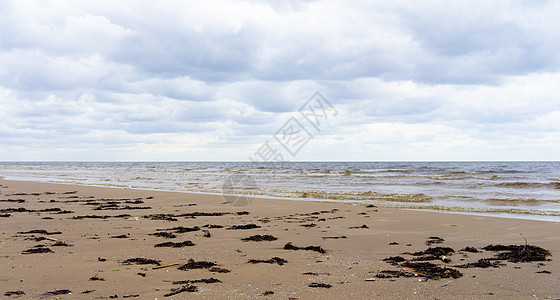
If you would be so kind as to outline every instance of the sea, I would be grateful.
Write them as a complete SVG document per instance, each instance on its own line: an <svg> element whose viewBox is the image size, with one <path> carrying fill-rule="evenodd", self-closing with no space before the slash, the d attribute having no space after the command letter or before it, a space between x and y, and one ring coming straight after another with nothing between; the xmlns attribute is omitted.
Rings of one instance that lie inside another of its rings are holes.
<svg viewBox="0 0 560 300"><path fill-rule="evenodd" d="M276 162L272 163L246 162L0 162L0 175L6 179L64 183L81 185L226 195L249 195L259 197L305 201L325 201L372 204L377 206L465 214L560 222L560 162Z"/></svg>

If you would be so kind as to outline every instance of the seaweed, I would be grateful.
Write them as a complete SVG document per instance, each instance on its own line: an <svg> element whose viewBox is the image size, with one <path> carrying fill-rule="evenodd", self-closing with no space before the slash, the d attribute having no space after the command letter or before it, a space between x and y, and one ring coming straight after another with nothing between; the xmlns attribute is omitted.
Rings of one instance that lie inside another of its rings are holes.
<svg viewBox="0 0 560 300"><path fill-rule="evenodd" d="M25 292L24 292L20 290L16 291L8 291L4 293L4 296L10 296L14 295L19 296L25 295Z"/></svg>
<svg viewBox="0 0 560 300"><path fill-rule="evenodd" d="M176 227L164 229L156 229L156 231L173 231L176 233L184 233L189 232L202 230L197 226L192 227L188 227L178 226L180 227Z"/></svg>
<svg viewBox="0 0 560 300"><path fill-rule="evenodd" d="M192 242L190 241L185 241L183 242L168 242L157 244L153 247L169 247L178 248L188 246L192 246L196 245Z"/></svg>
<svg viewBox="0 0 560 300"><path fill-rule="evenodd" d="M149 214L151 215L146 215L142 217L148 219L153 220L157 220L174 221L178 221L178 219L174 218L174 215L166 214Z"/></svg>
<svg viewBox="0 0 560 300"><path fill-rule="evenodd" d="M140 265L153 264L158 266L160 265L160 261L158 260L143 258L131 258L121 262L124 264L136 264Z"/></svg>
<svg viewBox="0 0 560 300"><path fill-rule="evenodd" d="M283 249L288 250L306 250L315 251L321 253L326 253L326 251L320 246L313 246L301 247L295 246L290 242L288 242L284 247Z"/></svg>
<svg viewBox="0 0 560 300"><path fill-rule="evenodd" d="M217 229L225 227L221 225L217 225L207 224L201 227L205 228L214 229L214 228Z"/></svg>
<svg viewBox="0 0 560 300"><path fill-rule="evenodd" d="M121 234L123 235L111 236L111 238L123 239L121 238L129 238L129 236L125 234Z"/></svg>
<svg viewBox="0 0 560 300"><path fill-rule="evenodd" d="M379 272L381 273L377 273L375 277L380 278L392 278L409 277L413 277L416 275L413 273L400 270L397 271L393 270L383 270Z"/></svg>
<svg viewBox="0 0 560 300"><path fill-rule="evenodd" d="M69 244L68 244L62 241L56 241L56 242L51 245L51 246L56 247L58 246L61 247L59 246L64 247L69 247L74 246Z"/></svg>
<svg viewBox="0 0 560 300"><path fill-rule="evenodd" d="M478 262L464 264L460 265L456 265L453 267L464 268L487 268L491 267L496 268L505 265L499 262L493 262L488 259L484 258L483 258L476 261Z"/></svg>
<svg viewBox="0 0 560 300"><path fill-rule="evenodd" d="M27 201L23 199L3 199L1 200L0 201L1 202L6 202L19 203L23 203Z"/></svg>
<svg viewBox="0 0 560 300"><path fill-rule="evenodd" d="M48 209L43 209L36 211L39 212L59 212L63 210L60 208L46 208Z"/></svg>
<svg viewBox="0 0 560 300"><path fill-rule="evenodd" d="M254 263L252 264L261 263L266 263L273 264L275 263L279 265L283 265L288 262L287 260L277 257L273 257L273 258L266 260L251 259L247 262L250 263Z"/></svg>
<svg viewBox="0 0 560 300"><path fill-rule="evenodd" d="M322 239L345 239L348 237L346 236L342 235L344 236L330 236L322 237Z"/></svg>
<svg viewBox="0 0 560 300"><path fill-rule="evenodd" d="M436 280L444 278L449 278L451 277L455 279L459 278L463 276L461 272L455 269L450 268L446 267L442 267L428 262L404 262L401 266L410 268L417 272L419 276L426 277L426 278Z"/></svg>
<svg viewBox="0 0 560 300"><path fill-rule="evenodd" d="M317 226L315 223L312 223L308 224L301 224L300 226L304 227L308 227L309 228Z"/></svg>
<svg viewBox="0 0 560 300"><path fill-rule="evenodd" d="M444 242L445 240L439 237L435 236L430 236L426 242L425 243L427 246L431 246L433 244L440 244Z"/></svg>
<svg viewBox="0 0 560 300"><path fill-rule="evenodd" d="M255 235L245 238L240 239L243 241L253 241L257 242L264 241L274 241L279 239L271 235Z"/></svg>
<svg viewBox="0 0 560 300"><path fill-rule="evenodd" d="M184 292L197 292L198 290L198 288L196 286L187 284L181 287L173 289L170 290L172 291L164 295L164 297L168 297Z"/></svg>
<svg viewBox="0 0 560 300"><path fill-rule="evenodd" d="M61 290L57 290L46 292L46 294L51 295L64 295L73 293L69 290L67 289L63 289Z"/></svg>
<svg viewBox="0 0 560 300"><path fill-rule="evenodd" d="M190 217L192 218L200 216L222 216L231 214L233 213L225 212L214 212L210 213L204 212L195 212L191 213L185 213L178 216L183 217Z"/></svg>
<svg viewBox="0 0 560 300"><path fill-rule="evenodd" d="M385 261L393 265L397 265L400 262L402 262L406 260L401 256L396 256L392 257L389 257L382 260Z"/></svg>
<svg viewBox="0 0 560 300"><path fill-rule="evenodd" d="M151 235L159 237L170 238L176 238L176 235L172 233L168 232L165 232L161 231L163 232L158 232L150 234Z"/></svg>
<svg viewBox="0 0 560 300"><path fill-rule="evenodd" d="M0 213L6 213L23 212L33 212L33 210L28 210L25 208L22 207L18 208L12 208L0 209Z"/></svg>
<svg viewBox="0 0 560 300"><path fill-rule="evenodd" d="M333 285L322 283L312 283L308 284L309 287L313 287L326 288L331 288L332 286Z"/></svg>
<svg viewBox="0 0 560 300"><path fill-rule="evenodd" d="M112 216L106 216L108 215L103 216L97 215L83 215L81 216L75 216L71 218L74 219L78 220L85 219L107 219L111 217Z"/></svg>
<svg viewBox="0 0 560 300"><path fill-rule="evenodd" d="M100 277L97 274L89 278L89 281L105 281L105 279Z"/></svg>
<svg viewBox="0 0 560 300"><path fill-rule="evenodd" d="M421 251L415 252L410 254L416 256L428 255L432 255L437 256L454 254L455 250L449 247L430 247L423 251Z"/></svg>
<svg viewBox="0 0 560 300"><path fill-rule="evenodd" d="M234 225L225 229L229 230L241 230L250 229L261 228L261 226L254 224L247 224L243 225Z"/></svg>
<svg viewBox="0 0 560 300"><path fill-rule="evenodd" d="M482 249L489 251L500 252L495 257L495 259L500 259L515 263L521 262L542 261L547 261L547 256L551 256L550 251L537 246L530 245L524 244L526 245L488 245Z"/></svg>
<svg viewBox="0 0 560 300"><path fill-rule="evenodd" d="M210 272L227 273L232 272L228 269L222 268L215 266L212 267L208 269Z"/></svg>
<svg viewBox="0 0 560 300"><path fill-rule="evenodd" d="M370 228L368 226L364 224L365 225L359 226L348 227L350 228L348 229L366 229Z"/></svg>
<svg viewBox="0 0 560 300"><path fill-rule="evenodd" d="M39 234L52 235L61 234L63 233L59 231L55 232L49 232L45 230L41 229L34 229L36 230L32 230L25 232L17 232L20 234Z"/></svg>
<svg viewBox="0 0 560 300"><path fill-rule="evenodd" d="M219 280L212 277L213 278L202 279L192 280L174 281L171 283L176 284L181 284L198 283L203 283L210 284L215 283L219 283L223 282Z"/></svg>
<svg viewBox="0 0 560 300"><path fill-rule="evenodd" d="M143 204L144 202L144 201L137 199L135 200L128 200L124 201L124 203L131 204Z"/></svg>
<svg viewBox="0 0 560 300"><path fill-rule="evenodd" d="M29 254L46 253L53 253L55 252L50 249L45 247L37 247L33 248L22 251L22 254Z"/></svg>
<svg viewBox="0 0 560 300"><path fill-rule="evenodd" d="M474 247L470 247L468 246L460 250L461 251L473 253L477 253L480 251L476 248Z"/></svg>
<svg viewBox="0 0 560 300"><path fill-rule="evenodd" d="M192 258L188 260L187 264L181 265L183 266L178 267L179 270L198 269L209 268L215 266L216 264L215 262L203 261L194 261Z"/></svg>

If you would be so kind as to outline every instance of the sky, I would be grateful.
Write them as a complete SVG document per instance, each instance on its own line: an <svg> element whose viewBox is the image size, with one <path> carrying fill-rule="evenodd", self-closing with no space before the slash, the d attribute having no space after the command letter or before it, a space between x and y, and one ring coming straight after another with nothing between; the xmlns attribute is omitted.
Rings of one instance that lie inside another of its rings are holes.
<svg viewBox="0 0 560 300"><path fill-rule="evenodd" d="M0 161L245 161L252 160L321 161L397 161L560 160L560 38L560 1L393 1L135 1L0 1ZM310 103L328 108L308 119Z"/></svg>

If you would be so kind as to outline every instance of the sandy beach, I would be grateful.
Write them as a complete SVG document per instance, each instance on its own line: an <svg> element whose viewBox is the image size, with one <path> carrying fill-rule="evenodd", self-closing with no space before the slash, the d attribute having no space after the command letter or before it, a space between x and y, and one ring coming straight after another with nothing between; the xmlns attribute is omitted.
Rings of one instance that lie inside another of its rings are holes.
<svg viewBox="0 0 560 300"><path fill-rule="evenodd" d="M401 210L362 205L265 199L256 199L247 206L234 207L220 195L208 195L0 180L0 293L4 298L65 299L100 299L121 298L154 299L174 298L243 299L342 299L398 299L560 299L560 223Z"/></svg>

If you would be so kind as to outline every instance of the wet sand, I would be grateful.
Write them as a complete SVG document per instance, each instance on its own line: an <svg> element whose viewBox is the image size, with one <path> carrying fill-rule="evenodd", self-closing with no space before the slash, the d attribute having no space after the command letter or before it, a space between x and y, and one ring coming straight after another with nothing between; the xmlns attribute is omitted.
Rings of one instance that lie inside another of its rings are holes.
<svg viewBox="0 0 560 300"><path fill-rule="evenodd" d="M416 299L560 299L560 223L400 210L349 204L258 199L243 207L234 207L220 196L0 180L0 298L85 298L180 299L197 297L215 299L339 299L343 298ZM519 247L486 247L490 245L515 245Z"/></svg>

